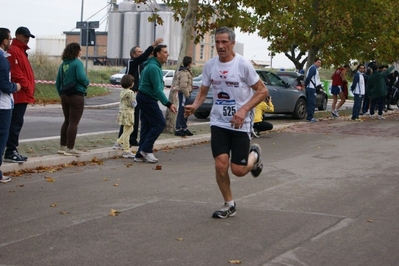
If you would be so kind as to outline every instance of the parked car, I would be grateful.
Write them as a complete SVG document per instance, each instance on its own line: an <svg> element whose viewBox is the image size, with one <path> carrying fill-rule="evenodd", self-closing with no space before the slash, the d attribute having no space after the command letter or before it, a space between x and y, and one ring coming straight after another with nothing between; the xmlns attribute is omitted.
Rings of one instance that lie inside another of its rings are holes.
<svg viewBox="0 0 399 266"><path fill-rule="evenodd" d="M272 97L276 115L277 114L290 114L293 118L298 119L304 119L306 115L306 97L303 91L293 87L287 83L275 74L269 71L263 70L256 70L261 79L265 84L268 88L270 97ZM211 85L205 101L197 110L194 114L194 116L200 119L206 119L210 114L213 102L212 87ZM194 100L198 92L198 89L193 89L190 99ZM196 87L200 88L201 85L201 81L196 81L192 83Z"/></svg>
<svg viewBox="0 0 399 266"><path fill-rule="evenodd" d="M175 70L169 70L163 69L162 72L163 72L163 76L164 86L167 87L171 87L173 79L175 72Z"/></svg>
<svg viewBox="0 0 399 266"><path fill-rule="evenodd" d="M118 73L111 76L110 79L110 83L114 85L116 85L120 84L120 81L123 76L126 72L126 67L125 67L121 69Z"/></svg>
<svg viewBox="0 0 399 266"><path fill-rule="evenodd" d="M304 81L305 76L304 75L294 71L277 71L276 74L286 82L292 86L298 89L303 91L305 90ZM316 104L316 108L318 108L318 110L325 110L327 109L328 97L327 93L323 90L324 91L317 91Z"/></svg>

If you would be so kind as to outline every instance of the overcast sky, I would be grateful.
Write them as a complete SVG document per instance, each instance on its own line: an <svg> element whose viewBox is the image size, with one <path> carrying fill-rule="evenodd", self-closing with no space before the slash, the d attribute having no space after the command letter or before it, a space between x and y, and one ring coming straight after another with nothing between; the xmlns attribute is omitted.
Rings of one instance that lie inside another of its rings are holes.
<svg viewBox="0 0 399 266"><path fill-rule="evenodd" d="M10 29L13 38L16 30L19 26L25 26L29 28L32 34L38 37L60 35L65 31L69 31L75 28L76 22L81 20L81 14L82 0L37 0L20 0L12 1L0 0L0 5L2 6L1 23L0 27L5 27ZM271 61L267 51L268 43L255 35L250 35L237 32L237 41L244 43L244 58L265 61ZM108 9L102 9L108 5L109 0L83 0L83 20L96 21L104 21L98 30L104 31L106 26L106 21L105 19ZM283 55L278 55L272 60L273 68L292 68L295 66ZM35 44L34 39L31 39L29 46L34 50ZM118 0L118 3L123 1Z"/></svg>

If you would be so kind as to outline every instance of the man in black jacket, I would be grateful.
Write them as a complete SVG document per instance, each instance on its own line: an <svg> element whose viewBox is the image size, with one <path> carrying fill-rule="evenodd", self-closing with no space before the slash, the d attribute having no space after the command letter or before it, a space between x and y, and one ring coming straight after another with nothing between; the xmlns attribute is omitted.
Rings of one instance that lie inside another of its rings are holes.
<svg viewBox="0 0 399 266"><path fill-rule="evenodd" d="M144 67L143 63L145 62L152 53L154 48L159 44L163 42L163 38L157 38L154 43L150 46L143 52L139 46L134 46L130 51L131 60L129 59L126 70L126 74L131 74L134 78L134 85L132 89L136 94L139 87L140 75ZM130 146L139 146L137 139L138 135L138 130L140 109L136 105L134 116L134 122L133 131L130 136ZM120 137L123 131L123 126L121 126L119 132L118 137Z"/></svg>

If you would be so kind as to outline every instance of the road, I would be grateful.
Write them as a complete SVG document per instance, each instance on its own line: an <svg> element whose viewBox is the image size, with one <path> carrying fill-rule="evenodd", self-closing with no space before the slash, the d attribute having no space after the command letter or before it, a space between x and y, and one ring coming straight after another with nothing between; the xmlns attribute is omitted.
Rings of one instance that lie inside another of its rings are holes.
<svg viewBox="0 0 399 266"><path fill-rule="evenodd" d="M399 219L399 181L397 172L399 117L384 120L369 120L362 123L328 120L317 123L302 123L278 132L263 135L255 141L263 148L264 172L256 179L249 175L242 178L232 177L233 194L237 204L237 216L223 220L212 219L210 214L224 203L214 179L214 170L209 143L178 149L159 151L155 154L159 159L158 170L151 164L135 163L127 159L110 159L98 164L94 163L39 173L28 173L13 178L11 183L0 186L1 217L0 230L0 265L172 265L228 265L231 260L240 261L242 265L293 266L347 265L390 266L399 265L398 245ZM121 211L117 216L109 216L112 210Z"/></svg>
<svg viewBox="0 0 399 266"><path fill-rule="evenodd" d="M58 136L63 120L63 116L61 107L57 105L50 105L44 106L29 107L24 118L24 125L21 132L20 137L21 140L28 139ZM116 123L116 118L118 111L117 107L106 109L85 109L81 120L79 124L78 131L79 134L107 131L114 131L118 130L118 126ZM292 120L291 116L281 115L271 115L271 121L281 120L294 122L297 120ZM198 119L193 116L189 116L189 123L198 123L209 122L209 119ZM349 102L344 105L344 107L352 107L353 103ZM329 101L328 110L331 110L331 101ZM160 105L161 109L165 112L165 106ZM165 90L166 95L169 96L169 90Z"/></svg>

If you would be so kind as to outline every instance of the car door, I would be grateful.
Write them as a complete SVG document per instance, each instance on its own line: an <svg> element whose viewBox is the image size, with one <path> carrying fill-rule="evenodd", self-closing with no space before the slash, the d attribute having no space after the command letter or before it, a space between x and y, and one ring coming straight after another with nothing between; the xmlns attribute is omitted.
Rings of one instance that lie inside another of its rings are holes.
<svg viewBox="0 0 399 266"><path fill-rule="evenodd" d="M272 102L274 106L274 111L275 113L279 113L286 112L284 106L285 106L284 102L284 98L282 95L281 88L281 84L282 83L277 80L275 80L274 76L270 76L268 71L260 70L256 70L261 79L265 84L268 89L269 93L269 94L272 98Z"/></svg>

